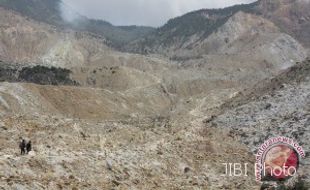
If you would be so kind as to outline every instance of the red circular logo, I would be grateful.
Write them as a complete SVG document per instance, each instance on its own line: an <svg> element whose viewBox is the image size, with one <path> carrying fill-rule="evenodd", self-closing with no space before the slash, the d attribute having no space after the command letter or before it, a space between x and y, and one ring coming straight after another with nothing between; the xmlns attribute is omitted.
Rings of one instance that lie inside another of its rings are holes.
<svg viewBox="0 0 310 190"><path fill-rule="evenodd" d="M280 145L275 145L271 147L266 151L264 159L263 158L264 164L264 168L262 172L264 172L262 176L270 180L284 180L289 178L296 174L299 164L299 159L298 154L293 148L288 145L282 144L278 144Z"/></svg>

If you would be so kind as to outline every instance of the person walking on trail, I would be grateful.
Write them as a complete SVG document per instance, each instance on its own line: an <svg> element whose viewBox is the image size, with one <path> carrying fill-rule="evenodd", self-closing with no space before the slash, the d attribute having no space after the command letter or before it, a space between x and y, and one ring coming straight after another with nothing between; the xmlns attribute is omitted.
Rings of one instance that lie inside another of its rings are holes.
<svg viewBox="0 0 310 190"><path fill-rule="evenodd" d="M19 145L19 147L21 151L21 155L24 155L26 150L26 143L25 139L21 139L21 141Z"/></svg>
<svg viewBox="0 0 310 190"><path fill-rule="evenodd" d="M32 149L32 145L30 140L26 145L26 151L27 155Z"/></svg>

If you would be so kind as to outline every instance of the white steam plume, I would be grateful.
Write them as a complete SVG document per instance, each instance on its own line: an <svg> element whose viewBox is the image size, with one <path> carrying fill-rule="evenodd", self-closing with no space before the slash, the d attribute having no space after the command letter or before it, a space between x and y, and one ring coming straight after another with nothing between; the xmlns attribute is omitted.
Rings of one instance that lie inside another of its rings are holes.
<svg viewBox="0 0 310 190"><path fill-rule="evenodd" d="M59 6L61 13L61 15L64 21L72 23L78 21L81 17L82 16L78 14L77 11L76 11L71 7L67 4L62 1L61 1Z"/></svg>

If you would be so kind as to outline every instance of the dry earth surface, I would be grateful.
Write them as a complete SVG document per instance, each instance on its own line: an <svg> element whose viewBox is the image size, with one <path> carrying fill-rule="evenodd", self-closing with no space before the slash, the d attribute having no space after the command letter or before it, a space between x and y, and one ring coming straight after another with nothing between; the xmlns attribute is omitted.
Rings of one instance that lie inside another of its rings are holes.
<svg viewBox="0 0 310 190"><path fill-rule="evenodd" d="M306 151L310 151L309 144L309 61L296 65L306 59L308 51L298 38L288 32L284 32L268 15L255 15L239 12L229 18L226 23L203 40L195 41L195 36L189 39L190 49L185 47L171 47L162 54L143 55L120 52L108 46L104 37L85 32L61 29L26 18L13 11L0 8L0 61L1 67L8 64L17 70L38 65L46 67L58 67L70 70L70 79L76 81L78 85L45 85L23 82L16 82L3 79L0 83L0 189L156 189L242 189L259 189L261 184L255 182L253 167L249 167L249 177L225 177L225 162L247 163L254 164L256 147L269 136L284 135L299 139ZM28 156L19 156L18 141L21 136L33 140L33 150ZM302 163L301 175L305 174L305 178L309 183L309 155ZM306 23L299 27L307 28ZM279 10L275 14L285 13Z"/></svg>

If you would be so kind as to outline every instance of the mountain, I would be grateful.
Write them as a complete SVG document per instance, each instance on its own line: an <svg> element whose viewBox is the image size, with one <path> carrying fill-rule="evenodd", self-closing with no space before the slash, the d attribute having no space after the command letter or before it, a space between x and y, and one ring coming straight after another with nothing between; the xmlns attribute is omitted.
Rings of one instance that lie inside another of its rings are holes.
<svg viewBox="0 0 310 190"><path fill-rule="evenodd" d="M107 89L113 91L125 91L129 94L131 90L146 90L151 93L153 87L155 91L163 87L162 94L168 93L170 98L180 103L174 102L172 107L177 106L176 110L173 114L177 115L179 111L195 115L204 114L204 109L215 106L224 99L243 89L255 84L259 81L273 76L282 70L292 66L295 62L302 61L306 56L306 50L295 39L284 33L272 22L260 16L242 12L238 12L228 18L226 22L219 27L217 31L192 44L191 49L185 48L176 48L166 52L176 60L172 62L164 57L140 55L120 52L108 46L106 38L87 32L68 30L63 30L57 27L25 17L7 9L0 9L0 59L8 63L13 63L26 67L38 65L50 67L62 68L70 70L70 80L75 81L83 87L93 87ZM125 30L134 30L134 27L121 27ZM201 104L201 109L196 109L196 104ZM183 104L193 98L196 100L189 103ZM211 96L208 102L205 96Z"/></svg>
<svg viewBox="0 0 310 190"><path fill-rule="evenodd" d="M246 5L238 5L222 9L204 9L197 11L191 12L179 17L170 20L163 26L159 28L150 34L134 43L129 44L128 48L133 51L142 52L140 53L151 52L161 52L160 48L164 49L173 46L177 48L181 47L186 45L190 39L194 42L205 38L221 26L234 14L239 11L252 12L257 3L258 2Z"/></svg>
<svg viewBox="0 0 310 190"><path fill-rule="evenodd" d="M310 47L310 1L308 0L272 0L274 1L268 0L260 0L258 5L256 8L257 12L266 18L270 20L276 24L280 28L288 34L294 37L307 47Z"/></svg>
<svg viewBox="0 0 310 190"><path fill-rule="evenodd" d="M232 17L238 12L242 12L262 17L276 25L280 30L280 31L289 35L296 39L306 47L309 47L309 36L310 31L309 24L309 10L310 8L309 1L305 0L286 0L282 1L260 0L250 4L238 5L221 9L204 9L197 11L191 12L182 16L169 20L165 25L159 28L152 33L133 42L125 47L129 51L143 53L156 53L168 55L168 57L173 57L174 52L180 49L186 50L191 49L196 45L207 39L211 34L215 33Z"/></svg>
<svg viewBox="0 0 310 190"><path fill-rule="evenodd" d="M261 59L271 63L277 64L280 67L285 67L285 65L290 65L291 59L294 62L303 60L307 55L307 51L297 40L283 32L272 22L262 17L251 14L246 14L242 12L239 12L229 18L227 22L216 31L211 34L206 38L181 49L174 51L174 56L179 58L179 59L187 55L198 56L219 54L224 55L235 55L247 57L247 59ZM276 52L277 56L273 57Z"/></svg>
<svg viewBox="0 0 310 190"><path fill-rule="evenodd" d="M70 80L74 81L83 87L99 88L127 93L138 90L145 90L151 94L155 91L154 95L167 95L172 101L171 109L175 109L172 114L177 117L182 113L192 116L201 116L208 108L217 106L237 92L254 85L259 81L267 79L292 66L297 62L303 61L307 56L307 50L295 39L286 33L276 24L261 14L256 13L260 2L247 5L240 5L218 10L200 10L169 21L164 27L158 29L164 36L175 28L175 32L184 30L184 36L182 32L172 34L177 40L186 36L184 44L172 41L163 46L156 42L149 48L166 56L150 55L146 56L121 52L108 46L109 40L100 35L78 30L65 30L57 24L48 24L49 21L60 20L57 16L51 16L60 9L50 8L45 17L41 16L48 21L39 21L23 15L38 13L34 11L27 12L27 4L17 7L25 14L20 14L10 9L0 9L0 58L3 62L15 64L25 67L41 66L68 69L70 73ZM40 1L40 4L28 4L37 8L42 7L57 7L55 3ZM135 27L120 27L125 31L140 31ZM18 5L11 1L1 1L8 6ZM98 26L109 25L103 21L96 21ZM196 33L200 33L200 38L196 38ZM196 29L199 25L204 26L200 29ZM198 110L197 105L201 105Z"/></svg>
<svg viewBox="0 0 310 190"><path fill-rule="evenodd" d="M65 4L60 0L43 0L39 1L35 0L0 0L0 6L18 12L23 15L32 19L56 26L62 28L71 28L75 30L94 33L98 35L103 36L108 40L111 46L118 47L123 44L138 38L147 34L154 29L150 27L137 26L123 27L114 26L108 22L100 20L90 19L75 12L72 8ZM71 22L64 19L62 11L71 12L69 13L77 17Z"/></svg>
<svg viewBox="0 0 310 190"><path fill-rule="evenodd" d="M253 168L249 168L248 175L235 178L223 176L225 169L223 162L247 163L255 165L255 148L266 138L274 134L291 136L300 139L307 153L309 149L309 65L307 47L301 40L273 20L271 9L265 12L261 9L263 1L216 10L200 10L171 20L164 26L148 34L149 44L141 45L145 38L130 41L126 36L132 33L144 35L140 27L130 26L115 27L105 21L91 20L72 12L77 20L71 23L63 19L58 6L60 1L35 0L3 1L0 10L0 144L6 145L0 148L0 188L7 189L212 189L259 189L260 184L256 183ZM21 137L33 140L33 150L27 155L20 156L17 144ZM301 165L305 174L303 180L309 183L309 156ZM128 42L127 48L141 53L137 54L122 51L115 46ZM274 4L275 8L290 7L295 1L284 1ZM120 39L125 31L125 39L111 42L111 35ZM291 16L283 19L290 22Z"/></svg>
<svg viewBox="0 0 310 190"><path fill-rule="evenodd" d="M75 12L72 8L65 4L60 0L44 0L40 1L30 0L0 0L0 6L16 11L30 18L63 28L70 28L81 31L86 31L103 36L108 40L108 44L121 50L126 51L142 53L162 53L167 51L172 51L179 48L189 48L197 42L205 39L225 23L231 16L240 11L253 14L259 15L273 22L284 32L292 36L308 48L310 43L308 34L310 29L309 22L310 17L309 12L309 1L305 0L286 0L282 1L260 0L250 4L238 5L221 9L204 9L188 13L182 16L170 20L163 26L156 29L150 27L136 26L114 26L108 22L101 20L89 19ZM62 10L76 17L72 23L65 19Z"/></svg>
<svg viewBox="0 0 310 190"><path fill-rule="evenodd" d="M106 39L92 34L88 32L64 31L54 26L32 20L21 16L12 11L0 8L0 60L9 64L19 65L20 67L30 67L38 65L49 67L62 68L70 70L72 79L76 81L83 86L89 86L105 88L112 90L124 90L136 87L157 84L161 77L161 72L168 68L167 61L154 58L137 55L118 52L106 45Z"/></svg>

